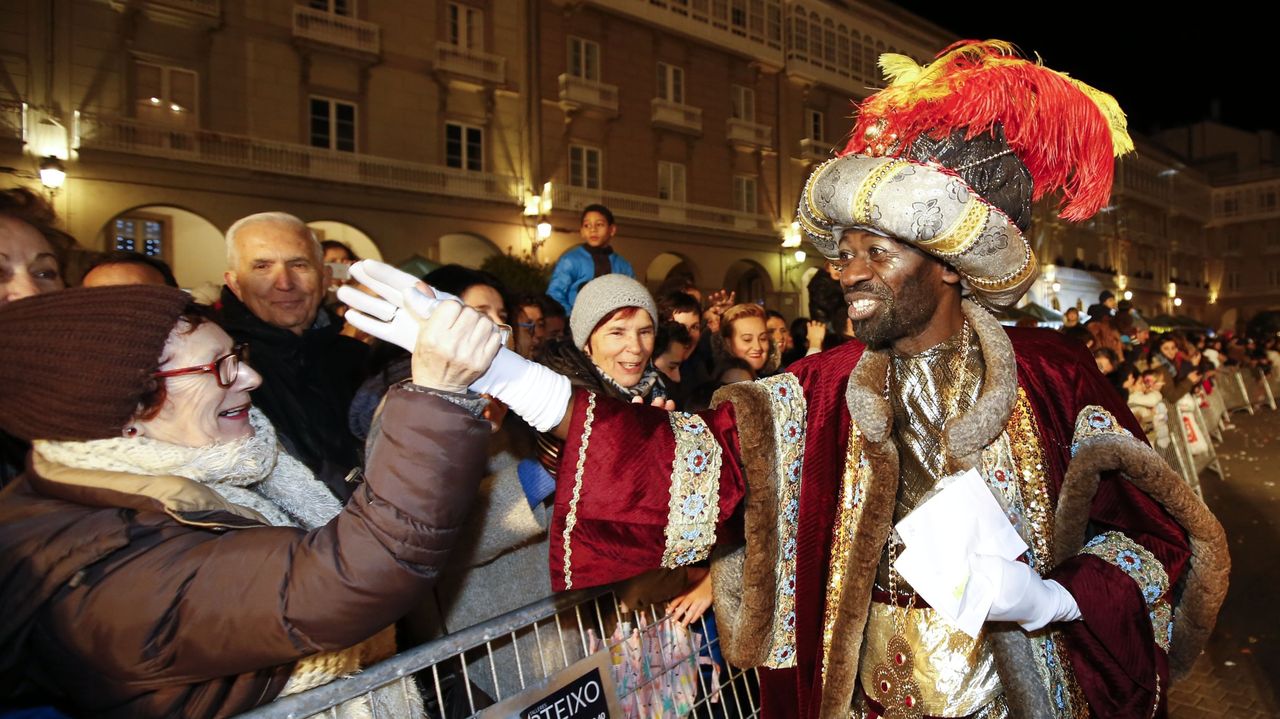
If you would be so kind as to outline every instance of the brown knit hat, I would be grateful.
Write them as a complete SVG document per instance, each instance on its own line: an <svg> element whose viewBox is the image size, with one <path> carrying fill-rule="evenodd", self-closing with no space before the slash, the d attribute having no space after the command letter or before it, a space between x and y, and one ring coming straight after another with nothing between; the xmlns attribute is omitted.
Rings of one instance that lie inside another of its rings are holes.
<svg viewBox="0 0 1280 719"><path fill-rule="evenodd" d="M0 306L0 428L22 439L83 440L117 437L135 413L157 367L168 336L191 297L182 291L171 287L138 285L67 289L26 298Z"/></svg>

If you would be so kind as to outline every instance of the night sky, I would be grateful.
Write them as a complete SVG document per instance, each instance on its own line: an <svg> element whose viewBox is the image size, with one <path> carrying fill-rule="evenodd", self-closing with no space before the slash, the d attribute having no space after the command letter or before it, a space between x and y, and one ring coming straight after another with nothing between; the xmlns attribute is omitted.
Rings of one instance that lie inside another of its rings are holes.
<svg viewBox="0 0 1280 719"><path fill-rule="evenodd" d="M1144 133L1210 118L1216 100L1219 122L1250 130L1269 129L1280 132L1279 62L1273 53L1280 40L1275 24L1260 16L1256 7L1249 11L1232 3L1191 4L1192 11L1177 11L1174 4L1144 4L1149 14L1125 0L1038 3L998 0L979 3L946 3L905 0L895 3L964 38L996 38L1013 42L1029 57L1038 52L1048 67L1062 71L1116 96L1122 108L1128 113L1132 130Z"/></svg>

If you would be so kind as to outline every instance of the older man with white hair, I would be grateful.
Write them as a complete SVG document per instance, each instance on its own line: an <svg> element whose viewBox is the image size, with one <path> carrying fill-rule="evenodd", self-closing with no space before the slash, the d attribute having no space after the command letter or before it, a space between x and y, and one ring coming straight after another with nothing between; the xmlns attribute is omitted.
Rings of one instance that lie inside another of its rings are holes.
<svg viewBox="0 0 1280 719"><path fill-rule="evenodd" d="M359 463L359 444L348 428L347 413L353 394L359 386L368 349L363 343L340 334L342 322L322 307L326 276L320 243L301 219L283 212L265 212L241 218L226 232L227 268L221 301L223 326L237 342L251 345L250 363L263 375L264 383L251 394L254 401L274 423L287 450L310 467L342 499L351 494L345 478Z"/></svg>

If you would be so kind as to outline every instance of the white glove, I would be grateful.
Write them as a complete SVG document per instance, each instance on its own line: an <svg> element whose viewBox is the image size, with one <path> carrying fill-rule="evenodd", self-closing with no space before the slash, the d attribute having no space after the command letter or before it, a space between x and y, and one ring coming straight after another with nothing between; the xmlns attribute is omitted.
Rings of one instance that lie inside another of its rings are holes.
<svg viewBox="0 0 1280 719"><path fill-rule="evenodd" d="M398 312L406 305L419 316L426 318L440 301L462 302L456 296L432 288L437 298L430 298L416 287L418 279L381 262L362 260L350 266L352 276L383 299L371 296L351 286L339 287L338 299L350 307L344 318L362 331L411 351L415 348L420 325L410 312ZM539 431L549 431L560 423L568 409L572 390L568 379L503 347L483 376L469 387L474 391L489 395L501 401Z"/></svg>
<svg viewBox="0 0 1280 719"><path fill-rule="evenodd" d="M988 555L974 555L970 557L971 581L989 581L995 589L995 598L986 618L990 621L1013 621L1029 631L1035 631L1052 622L1078 620L1081 616L1077 603L1069 592L1057 581L1043 579L1027 564Z"/></svg>

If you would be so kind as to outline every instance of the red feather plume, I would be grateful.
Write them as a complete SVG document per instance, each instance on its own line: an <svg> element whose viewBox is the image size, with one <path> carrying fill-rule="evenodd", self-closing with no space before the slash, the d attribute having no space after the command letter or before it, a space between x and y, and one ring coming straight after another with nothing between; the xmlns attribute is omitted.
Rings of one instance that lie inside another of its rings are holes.
<svg viewBox="0 0 1280 719"><path fill-rule="evenodd" d="M1064 195L1060 217L1077 222L1089 218L1108 203L1112 186L1115 157L1134 149L1125 129L1125 119L1114 98L1054 70L1016 56L1013 47L1006 42L966 40L950 46L923 68L904 56L884 55L879 62L892 83L867 99L858 107L858 118L842 154L901 155L921 134L941 139L956 130L964 130L969 138L988 132L999 122L1010 146L1030 171L1034 184L1034 199L1061 188Z"/></svg>

